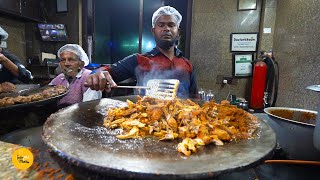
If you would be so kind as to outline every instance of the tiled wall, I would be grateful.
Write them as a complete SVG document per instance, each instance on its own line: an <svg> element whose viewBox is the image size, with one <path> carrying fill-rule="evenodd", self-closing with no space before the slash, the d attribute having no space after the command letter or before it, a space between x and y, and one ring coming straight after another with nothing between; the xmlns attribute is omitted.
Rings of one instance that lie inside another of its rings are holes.
<svg viewBox="0 0 320 180"><path fill-rule="evenodd" d="M270 51L268 50L273 49L273 40L275 28L276 16L277 4L277 0L266 0L263 2L265 2L262 7L262 16L260 26L260 36L259 50ZM270 33L264 32L264 29L267 28L271 29L271 31Z"/></svg>
<svg viewBox="0 0 320 180"><path fill-rule="evenodd" d="M191 40L190 55L190 59L194 65L197 76L198 86L207 89L211 89L216 94L216 98L218 101L226 98L228 94L229 90L228 86L222 86L221 84L217 84L217 75L232 76L232 54L230 51L230 33L249 32L259 32L259 27L261 8L261 0L257 0L257 10L239 11L237 9L237 0L194 0L193 3ZM236 85L230 85L230 93L248 99L249 95L249 78L244 78L240 79L235 79Z"/></svg>
<svg viewBox="0 0 320 180"><path fill-rule="evenodd" d="M0 16L0 25L4 30L8 32L9 36L7 40L7 50L19 57L21 61L25 66L27 62L26 53L26 48L25 29L25 23L21 21L20 21L7 17Z"/></svg>
<svg viewBox="0 0 320 180"><path fill-rule="evenodd" d="M193 7L191 45L190 59L194 65L196 70L199 88L212 89L216 95L217 100L224 99L228 93L228 87L216 83L216 76L220 74L231 76L232 72L232 56L229 50L230 41L228 36L233 32L258 32L260 28L260 35L259 50L268 50L272 47L280 68L279 91L276 106L281 106L301 108L315 110L320 99L320 95L305 89L308 86L314 84L320 84L320 22L320 3L316 0L306 0L302 1L298 0L265 0L261 13L261 23L259 27L261 2L258 0L258 5L257 10L251 11L237 11L237 0L226 0L222 1L214 0L194 0ZM231 93L243 98L249 99L251 86L250 78L237 79L237 85L230 85ZM266 34L262 33L264 28L271 28L271 34Z"/></svg>
<svg viewBox="0 0 320 180"><path fill-rule="evenodd" d="M276 57L280 67L280 74L279 95L277 105L280 106L284 106L311 109L316 110L317 103L320 103L320 94L305 89L307 86L315 84L320 84L320 10L319 12L320 6L319 0L287 0L283 1L278 1L276 16L276 26L274 40L274 49Z"/></svg>

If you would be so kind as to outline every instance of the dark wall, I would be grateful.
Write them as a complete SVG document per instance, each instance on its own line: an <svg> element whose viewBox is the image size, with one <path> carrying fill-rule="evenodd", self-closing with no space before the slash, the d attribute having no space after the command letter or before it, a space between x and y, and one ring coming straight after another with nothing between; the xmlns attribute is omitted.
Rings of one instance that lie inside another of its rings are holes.
<svg viewBox="0 0 320 180"><path fill-rule="evenodd" d="M56 11L56 1L45 1L40 7L44 6L41 12L41 18L44 22L38 22L6 14L1 14L0 21L0 26L4 28L9 34L9 38L7 41L8 47L7 49L17 55L21 59L22 63L26 65L28 59L35 56L39 56L41 52L53 53L55 54L59 48L63 45L67 43L79 43L79 34L81 33L79 27L79 10L81 6L81 1L75 0L68 0L68 12L58 13ZM69 38L67 42L45 42L41 40L40 34L37 25L39 23L61 23L66 25Z"/></svg>
<svg viewBox="0 0 320 180"><path fill-rule="evenodd" d="M61 23L66 25L68 38L68 42L45 42L41 40L39 32L37 28L37 23L31 22L26 24L26 38L28 43L27 46L27 57L38 56L42 52L44 52L56 54L59 48L65 44L70 43L74 43L79 44L79 35L80 31L79 24L79 10L81 6L80 1L76 0L68 0L68 12L61 12L57 13L56 8L56 1L46 1L46 13L44 13L44 20L48 23Z"/></svg>
<svg viewBox="0 0 320 180"><path fill-rule="evenodd" d="M4 30L8 32L9 36L7 40L6 39L7 45L7 50L8 50L20 58L23 64L26 65L27 61L26 54L26 50L25 27L25 23L22 21L9 17L2 15L1 14L0 21L0 25Z"/></svg>

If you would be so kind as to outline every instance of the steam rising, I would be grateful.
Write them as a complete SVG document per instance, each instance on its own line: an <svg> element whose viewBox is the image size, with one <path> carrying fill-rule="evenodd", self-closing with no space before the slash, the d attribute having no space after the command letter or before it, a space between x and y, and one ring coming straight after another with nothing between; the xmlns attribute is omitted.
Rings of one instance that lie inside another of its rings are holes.
<svg viewBox="0 0 320 180"><path fill-rule="evenodd" d="M166 69L168 68L159 67L158 65L154 64L149 72L138 67L136 69L137 85L142 86L146 86L148 81L152 79L176 79L180 80L180 83L177 94L178 97L185 98L189 97L189 78L190 76L188 72L184 71L181 69L172 69L174 68L172 65L171 70L163 70L161 69ZM145 95L145 91L143 90L135 90L135 94Z"/></svg>

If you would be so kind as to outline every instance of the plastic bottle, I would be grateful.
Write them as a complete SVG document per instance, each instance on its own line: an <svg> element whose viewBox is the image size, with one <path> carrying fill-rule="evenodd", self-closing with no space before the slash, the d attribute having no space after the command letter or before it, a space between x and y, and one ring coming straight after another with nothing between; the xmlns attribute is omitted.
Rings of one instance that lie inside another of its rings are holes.
<svg viewBox="0 0 320 180"><path fill-rule="evenodd" d="M201 100L205 100L205 92L201 87L200 90L198 92L199 95Z"/></svg>
<svg viewBox="0 0 320 180"><path fill-rule="evenodd" d="M209 91L206 95L206 101L210 101L210 100L214 99L214 95L210 89Z"/></svg>

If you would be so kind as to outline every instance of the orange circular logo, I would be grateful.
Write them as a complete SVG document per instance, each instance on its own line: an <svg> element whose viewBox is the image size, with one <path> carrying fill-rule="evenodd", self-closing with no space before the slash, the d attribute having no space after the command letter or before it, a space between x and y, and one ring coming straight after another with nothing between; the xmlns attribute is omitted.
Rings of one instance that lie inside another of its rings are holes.
<svg viewBox="0 0 320 180"><path fill-rule="evenodd" d="M30 167L33 163L34 159L32 152L26 148L19 148L13 152L12 158L12 162L14 166L18 169L26 169Z"/></svg>

